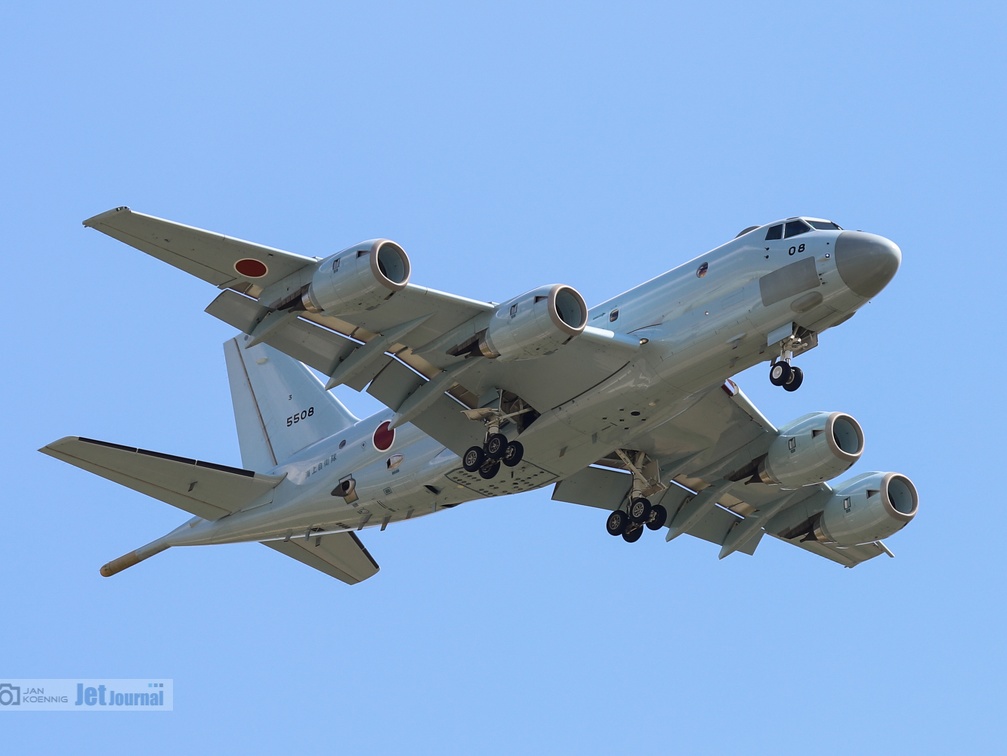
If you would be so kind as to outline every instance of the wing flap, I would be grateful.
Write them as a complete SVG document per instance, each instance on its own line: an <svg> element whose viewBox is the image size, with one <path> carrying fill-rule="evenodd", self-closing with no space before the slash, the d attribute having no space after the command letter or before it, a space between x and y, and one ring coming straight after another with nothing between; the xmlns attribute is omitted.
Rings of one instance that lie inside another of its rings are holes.
<svg viewBox="0 0 1007 756"><path fill-rule="evenodd" d="M483 426L466 418L463 413L464 406L442 393L428 402L426 407L410 419L411 423L449 449L460 456L472 445L481 445L484 434ZM427 383L402 363L390 361L368 387L368 393L393 410L398 410L412 394Z"/></svg>
<svg viewBox="0 0 1007 756"><path fill-rule="evenodd" d="M628 474L613 470L594 467L587 467L557 483L552 494L552 500L583 505L610 511L614 510L626 499L632 480Z"/></svg>
<svg viewBox="0 0 1007 756"><path fill-rule="evenodd" d="M251 471L80 437L66 437L43 447L41 452L157 499L204 519L215 520L232 513L269 494L284 477L262 475Z"/></svg>
<svg viewBox="0 0 1007 756"><path fill-rule="evenodd" d="M375 308L338 318L325 315L310 315L311 319L340 333L362 332L360 340L369 341L368 335L385 333L404 323L425 317L422 324L404 336L400 343L418 354L441 354L446 362L435 361L435 367L442 368L456 358L447 355L446 350L455 344L442 344L441 341L448 333L463 341L467 332L455 333L456 329L476 319L481 315L488 317L494 311L495 305L408 283L405 288L395 293ZM474 323L467 335L472 336L477 330Z"/></svg>
<svg viewBox="0 0 1007 756"><path fill-rule="evenodd" d="M264 545L348 584L355 584L371 577L379 571L379 566L354 533L345 532L310 538L306 541L302 539L285 541L263 541Z"/></svg>
<svg viewBox="0 0 1007 756"><path fill-rule="evenodd" d="M250 286L264 287L279 281L308 265L316 264L317 260L136 212L126 207L118 207L85 220L83 224L219 287L246 288ZM256 261L259 265L248 264L239 265L242 260Z"/></svg>
<svg viewBox="0 0 1007 756"><path fill-rule="evenodd" d="M358 344L343 336L309 321L303 320L291 314L261 337L261 341L326 375L331 374L337 366L358 348ZM261 306L253 299L233 291L224 291L204 311L246 333L258 335L257 328L269 313L268 308Z"/></svg>
<svg viewBox="0 0 1007 756"><path fill-rule="evenodd" d="M802 541L798 539L793 540L782 538L779 539L792 544L812 553L830 560L849 568L853 568L859 564L884 554L892 556L891 552L880 541L851 547L839 547L821 543L811 540Z"/></svg>
<svg viewBox="0 0 1007 756"><path fill-rule="evenodd" d="M583 505L611 511L623 503L629 493L632 480L630 475L616 470L588 467L563 480L555 486L552 496L553 500ZM730 531L742 518L720 507L714 507L685 531L689 535L719 545L725 541ZM651 502L664 506L669 513L668 526L672 523L675 514L692 493L672 484L659 498L653 498ZM738 549L740 553L753 554L759 542L759 538L753 538Z"/></svg>

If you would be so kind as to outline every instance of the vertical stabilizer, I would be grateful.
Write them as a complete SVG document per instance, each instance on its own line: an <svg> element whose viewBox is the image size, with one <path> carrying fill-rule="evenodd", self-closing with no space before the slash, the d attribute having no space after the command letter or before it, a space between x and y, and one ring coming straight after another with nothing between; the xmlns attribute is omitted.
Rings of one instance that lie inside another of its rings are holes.
<svg viewBox="0 0 1007 756"><path fill-rule="evenodd" d="M245 348L246 335L225 342L224 348L242 461L246 468L259 471L269 470L303 448L356 423L358 419L332 395L326 390L310 370L290 357L264 344Z"/></svg>

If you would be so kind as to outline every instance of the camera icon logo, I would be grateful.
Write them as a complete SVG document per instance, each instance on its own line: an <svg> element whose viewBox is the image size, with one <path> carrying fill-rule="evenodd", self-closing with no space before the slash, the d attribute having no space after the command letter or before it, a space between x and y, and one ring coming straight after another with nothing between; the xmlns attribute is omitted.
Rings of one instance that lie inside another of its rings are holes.
<svg viewBox="0 0 1007 756"><path fill-rule="evenodd" d="M0 683L0 706L21 705L21 691L19 686L14 686L9 683Z"/></svg>

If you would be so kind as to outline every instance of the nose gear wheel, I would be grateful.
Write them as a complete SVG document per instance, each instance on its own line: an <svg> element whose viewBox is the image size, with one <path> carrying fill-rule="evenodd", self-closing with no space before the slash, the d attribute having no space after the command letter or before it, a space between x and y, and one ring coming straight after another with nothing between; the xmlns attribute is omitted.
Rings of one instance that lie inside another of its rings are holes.
<svg viewBox="0 0 1007 756"><path fill-rule="evenodd" d="M781 341L780 358L771 364L769 377L771 385L783 387L788 392L794 392L802 385L804 378L803 371L799 368L791 365L795 350L800 350L802 346L807 347L801 338L795 335Z"/></svg>

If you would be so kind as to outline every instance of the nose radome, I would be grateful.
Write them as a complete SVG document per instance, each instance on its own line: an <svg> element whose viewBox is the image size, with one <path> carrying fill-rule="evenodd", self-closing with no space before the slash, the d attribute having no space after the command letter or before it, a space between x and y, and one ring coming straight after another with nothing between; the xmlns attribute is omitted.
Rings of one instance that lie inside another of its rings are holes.
<svg viewBox="0 0 1007 756"><path fill-rule="evenodd" d="M892 279L900 266L902 255L900 248L893 242L881 236L857 231L843 231L837 238L835 248L836 265L840 276L848 288L860 296L866 298L872 297L881 291Z"/></svg>

